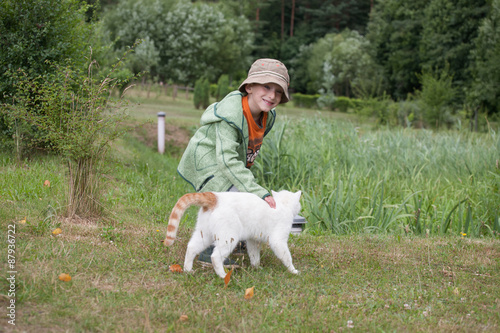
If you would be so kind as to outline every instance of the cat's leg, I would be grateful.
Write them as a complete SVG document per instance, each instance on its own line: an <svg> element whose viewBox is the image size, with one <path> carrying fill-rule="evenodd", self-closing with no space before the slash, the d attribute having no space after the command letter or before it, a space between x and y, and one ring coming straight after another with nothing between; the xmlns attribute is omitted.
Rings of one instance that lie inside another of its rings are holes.
<svg viewBox="0 0 500 333"><path fill-rule="evenodd" d="M247 252L249 256L251 265L254 267L259 267L260 265L260 254L261 246L260 242L253 240L247 240Z"/></svg>
<svg viewBox="0 0 500 333"><path fill-rule="evenodd" d="M278 257L291 273L296 274L300 272L293 267L292 259L287 243L282 241L274 241L270 240L270 244L269 244L272 250L275 254Z"/></svg>
<svg viewBox="0 0 500 333"><path fill-rule="evenodd" d="M187 246L184 264L184 271L188 272L192 271L193 263L196 256L204 250L210 246L209 242L203 240L203 234L201 230L195 230Z"/></svg>
<svg viewBox="0 0 500 333"><path fill-rule="evenodd" d="M221 277L221 278L225 278L226 274L224 267L224 261L232 252L236 246L239 241L236 237L228 238L235 241L232 241L219 240L215 242L215 246L211 257L212 265L217 275Z"/></svg>

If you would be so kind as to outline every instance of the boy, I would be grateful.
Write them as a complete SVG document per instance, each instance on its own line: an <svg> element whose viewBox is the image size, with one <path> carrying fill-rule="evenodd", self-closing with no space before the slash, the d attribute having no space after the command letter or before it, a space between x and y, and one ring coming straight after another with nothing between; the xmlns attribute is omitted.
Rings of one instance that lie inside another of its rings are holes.
<svg viewBox="0 0 500 333"><path fill-rule="evenodd" d="M259 152L263 139L272 128L276 117L275 106L289 102L288 86L290 81L287 69L284 64L277 60L271 59L259 59L253 63L248 73L247 79L242 82L238 90L230 93L219 102L211 105L206 109L200 120L201 126L190 140L177 169L182 178L189 182L197 192L214 192L237 191L254 193L268 203L270 207L275 208L276 204L274 199L266 189L257 184L250 168ZM206 253L200 254L199 260L210 262L211 249Z"/></svg>

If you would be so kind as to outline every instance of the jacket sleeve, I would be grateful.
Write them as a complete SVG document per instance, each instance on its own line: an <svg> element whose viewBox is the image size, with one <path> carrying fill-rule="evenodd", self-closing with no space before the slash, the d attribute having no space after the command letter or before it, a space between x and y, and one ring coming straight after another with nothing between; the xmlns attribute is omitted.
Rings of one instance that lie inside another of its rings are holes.
<svg viewBox="0 0 500 333"><path fill-rule="evenodd" d="M255 194L261 198L264 198L270 195L266 189L257 184L251 171L245 166L246 162L246 149L243 158L238 153L238 149L241 149L239 135L240 135L240 131L225 121L221 121L216 124L216 155L218 168L231 183L239 189L237 190Z"/></svg>

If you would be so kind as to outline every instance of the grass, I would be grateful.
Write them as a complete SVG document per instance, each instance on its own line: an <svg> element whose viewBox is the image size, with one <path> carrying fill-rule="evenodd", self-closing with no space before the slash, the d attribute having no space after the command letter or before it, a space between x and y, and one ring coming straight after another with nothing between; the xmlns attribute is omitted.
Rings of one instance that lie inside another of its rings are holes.
<svg viewBox="0 0 500 333"><path fill-rule="evenodd" d="M115 144L113 160L107 163L104 216L96 219L66 218L60 214L64 209L68 175L60 159L52 156L33 156L18 167L14 158L4 152L0 153L0 228L7 239L8 225L16 225L16 327L9 325L6 316L0 323L1 331L52 332L202 332L211 331L276 332L375 331L498 332L500 323L499 307L500 283L500 242L496 237L433 233L428 236L401 232L368 232L364 227L355 232L332 234L333 230L314 227L313 211L323 206L314 204L313 194L304 198L304 213L309 219L309 231L299 236L292 236L289 243L295 265L302 273L298 276L291 275L266 246L262 254L262 268L257 270L248 267L248 259L242 257L243 267L233 272L228 286L211 270L196 266L194 274L172 273L168 266L183 263L185 249L193 227L196 210L190 209L181 224L178 242L168 249L162 246L169 211L179 196L191 189L176 174L178 155L160 155L131 134ZM399 178L386 180L382 199L382 184L377 180L380 170L389 168L380 152L401 147L401 161L412 160L411 153L422 154L422 150L408 151L418 143L428 150L433 148L432 142L441 142L444 148L436 148L439 153L451 146L459 153L468 152L460 146L469 139L462 137L454 147L452 135L434 134L428 139L405 141L419 133L372 132L362 128L360 135L349 122L335 128L326 121L322 132L339 139L342 150L327 152L328 142L319 140L314 143L320 152L295 159L282 158L279 170L290 186L313 189L321 201L330 198L329 212L346 224L353 224L340 213L350 210L355 220L361 218L364 209L381 207L380 216L389 216L393 200L399 200L397 216L407 214L402 203L410 192L401 195L389 185L400 181L403 189L410 186ZM407 170L393 166L395 176L407 173L440 195L451 195L465 167L455 168L448 166L440 182L449 184L446 191L432 178L438 172L426 169L429 164L439 165L447 158L429 150L423 164ZM151 105L164 105L172 120L186 108L186 119L179 122L183 127L195 126L196 111L191 110L180 94L172 109L166 101L142 100L142 120L155 116L155 111L146 116ZM285 145L279 148L279 130L276 137L269 140L266 163L278 163L272 148L286 155L290 148ZM483 172L470 164L479 198L490 198L481 194L489 169ZM364 166L355 172L344 166L337 166L327 173L318 167L340 160L350 160L351 165ZM9 303L7 279L0 281L0 306L5 310ZM309 134L306 119L297 127L289 126L283 135ZM482 146L491 147L483 138L470 140L478 154L484 154ZM416 206L425 196L420 192L406 202ZM245 290L253 286L255 290L254 298L244 300ZM363 178L365 184L380 184L370 190L373 194L363 192ZM58 279L60 273L71 274L71 282L63 282ZM302 119L298 113L287 115L291 122ZM2 262L4 276L10 269L5 258ZM57 226L63 230L59 236L53 236L52 232ZM369 154L371 162L361 163L364 154ZM324 180L320 185L314 184L321 172ZM465 225L468 209L462 207L463 220ZM298 153L307 150L296 143ZM319 114L308 109L304 115ZM276 181L268 174L265 182ZM454 207L450 198L448 213ZM50 186L43 186L45 180L50 180ZM408 142L414 145L403 149Z"/></svg>
<svg viewBox="0 0 500 333"><path fill-rule="evenodd" d="M493 129L490 133L446 132L382 128L374 131L358 127L351 123L338 121L330 122L318 117L304 119L298 124L291 120L277 125L275 130L264 140L261 158L257 160L255 170L260 182L269 188L276 189L286 188L301 189L305 194L303 209L308 220L320 230L328 230L338 234L366 232L384 233L443 234L445 233L500 236L500 191L500 170L498 166L498 157L500 153L500 136Z"/></svg>
<svg viewBox="0 0 500 333"><path fill-rule="evenodd" d="M65 221L60 236L45 235L32 237L19 227L18 255L21 259L19 266L17 329L30 332L89 331L163 332L220 331L335 331L346 329L350 320L356 331L497 331L500 320L498 310L500 249L497 241L454 238L398 238L387 236L320 237L305 235L291 237L290 244L296 267L300 267L301 276L290 275L267 248L263 251L262 269L256 270L245 267L234 272L228 287L212 271L198 267L194 274L170 273L168 266L182 261L190 230L186 225L181 229L180 240L172 248L164 249L160 242L164 232L156 232L157 225L150 221L127 226L117 232L114 243L102 236L100 225L83 221ZM251 300L244 300L245 289L254 286L256 292ZM62 272L70 274L73 279L65 284L56 278ZM180 315L188 315L188 321L180 322Z"/></svg>

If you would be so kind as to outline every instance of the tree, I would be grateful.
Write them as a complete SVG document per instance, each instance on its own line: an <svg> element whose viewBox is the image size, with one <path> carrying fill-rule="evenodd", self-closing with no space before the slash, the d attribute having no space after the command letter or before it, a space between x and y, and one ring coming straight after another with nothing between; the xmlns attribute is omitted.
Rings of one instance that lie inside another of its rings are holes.
<svg viewBox="0 0 500 333"><path fill-rule="evenodd" d="M372 45L375 59L376 62L381 65L384 71L384 75L388 81L390 94L397 99L404 99L410 93L420 86L416 74L421 71L420 63L419 46L421 33L424 25L424 11L430 0L415 1L405 0L386 0L388 1L377 2L372 13L368 27L368 32L367 37Z"/></svg>
<svg viewBox="0 0 500 333"><path fill-rule="evenodd" d="M158 64L151 67L151 74L163 79L185 84L192 84L198 77L205 76L213 82L223 73L230 74L248 67L251 62L249 55L252 50L253 37L248 20L243 17L236 17L228 15L229 10L224 10L219 6L185 1L133 0L125 0L106 14L104 20L113 38L117 40L116 44L117 48L123 48L138 39L149 39L158 54Z"/></svg>
<svg viewBox="0 0 500 333"><path fill-rule="evenodd" d="M314 40L320 38L328 33L337 33L347 28L364 32L367 23L369 19L369 15L371 7L369 1L351 0L310 0L306 1L301 1L301 5L297 11L303 17L302 24L309 27L309 32Z"/></svg>
<svg viewBox="0 0 500 333"><path fill-rule="evenodd" d="M156 47L159 48L159 42L163 39L162 32L166 23L165 17L172 7L176 2L176 0L122 0L115 6L108 8L103 18L104 25L115 43L115 48L122 49L134 44L136 40L148 38L155 43Z"/></svg>
<svg viewBox="0 0 500 333"><path fill-rule="evenodd" d="M470 66L470 53L474 46L474 40L478 34L480 22L486 15L488 7L486 0L431 0L424 10L424 23L419 46L419 55L422 69L427 71L431 70L448 68L449 73L453 76L453 84L462 89L469 84L470 76L466 71ZM459 97L464 96L461 94L456 96Z"/></svg>
<svg viewBox="0 0 500 333"><path fill-rule="evenodd" d="M234 73L248 66L251 61L249 55L252 49L253 37L247 20L243 17L237 18L225 17L223 13L206 4L192 4L188 2L181 1L165 17L166 24L162 33L164 40L159 43L162 75L181 83L190 84L203 75L213 82L223 73Z"/></svg>
<svg viewBox="0 0 500 333"><path fill-rule="evenodd" d="M316 43L312 44L311 49L303 49L302 52L306 52L307 59L306 62L307 71L309 72L309 80L308 89L310 93L316 93L322 88L323 82L323 69L326 58L333 46L334 42L335 34L328 34L323 38L319 39Z"/></svg>
<svg viewBox="0 0 500 333"><path fill-rule="evenodd" d="M147 76L151 71L158 66L160 61L159 52L155 46L154 41L147 37L139 43L136 47L134 53L130 55L130 60L128 65L134 73L147 72Z"/></svg>
<svg viewBox="0 0 500 333"><path fill-rule="evenodd" d="M467 97L468 101L472 106L476 120L476 130L477 128L477 114L480 109L490 115L494 113L498 114L500 110L500 0L493 0L488 17L483 20L480 25L478 36L474 42L475 46L471 53L472 62L470 71L472 76L472 83L470 88L467 92Z"/></svg>
<svg viewBox="0 0 500 333"><path fill-rule="evenodd" d="M261 9L256 34L256 40L255 57L277 57L287 65L300 52L298 47L294 49L286 45L291 39L298 35L300 36L300 45L312 43L330 33L337 33L346 28L350 28L354 30L364 31L369 18L370 4L365 1L355 0L298 0L294 1L272 0L258 2ZM296 41L291 44L296 45Z"/></svg>
<svg viewBox="0 0 500 333"><path fill-rule="evenodd" d="M312 50L312 45L302 45L297 48L298 52L296 56L289 61L290 66L286 66L288 67L291 83L290 87L293 87L294 91L309 94L315 94L317 90L315 85L313 88L314 81L311 79L311 75L316 73L313 73L308 70L307 63L310 59Z"/></svg>
<svg viewBox="0 0 500 333"><path fill-rule="evenodd" d="M358 84L363 80L373 80L377 85L376 65L367 51L370 43L356 31L351 31L347 29L341 33L334 36L332 40L331 48L325 58L325 62L329 62L331 73L335 78L333 81L333 86L326 88L334 90L335 95L340 95L350 97L352 96L352 86Z"/></svg>

